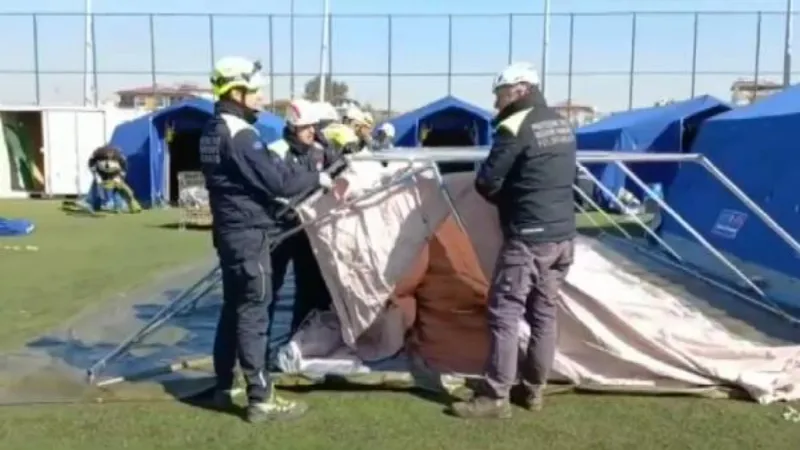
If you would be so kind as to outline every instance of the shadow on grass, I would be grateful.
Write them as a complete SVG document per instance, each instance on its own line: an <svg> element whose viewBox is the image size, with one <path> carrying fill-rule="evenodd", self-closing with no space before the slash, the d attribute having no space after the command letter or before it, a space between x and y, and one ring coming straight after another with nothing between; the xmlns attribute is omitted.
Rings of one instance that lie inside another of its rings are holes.
<svg viewBox="0 0 800 450"><path fill-rule="evenodd" d="M186 230L197 231L209 231L213 228L210 224L206 225L186 223L188 224L181 224L177 222L173 222L157 225L153 225L152 227L171 230L178 230L182 231Z"/></svg>

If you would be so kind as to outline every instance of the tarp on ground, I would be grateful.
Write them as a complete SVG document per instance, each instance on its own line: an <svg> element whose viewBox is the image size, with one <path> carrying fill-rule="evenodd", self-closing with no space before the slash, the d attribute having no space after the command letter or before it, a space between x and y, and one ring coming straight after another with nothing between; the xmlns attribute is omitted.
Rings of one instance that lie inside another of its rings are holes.
<svg viewBox="0 0 800 450"><path fill-rule="evenodd" d="M693 135L701 124L709 118L732 109L727 104L711 96L705 95L688 100L667 105L636 109L615 114L594 123L578 128L576 132L579 150L611 150L648 153L666 153L687 152ZM641 199L641 190L627 178L623 171L613 164L591 165L592 171L613 194L618 195L623 187ZM661 184L662 190L668 190L677 172L678 163L650 163L631 166L635 173L648 184ZM610 199L604 194L598 191L597 196L603 206L608 206Z"/></svg>
<svg viewBox="0 0 800 450"><path fill-rule="evenodd" d="M800 207L798 167L800 160L797 135L800 128L800 85L785 91L717 116L704 123L693 145L693 151L704 155L788 232L796 238L800 238ZM715 247L743 261L749 267L748 274L756 273L768 280L767 285L779 291L794 291L787 300L793 306L800 307L795 289L784 288L783 274L797 280L800 276L800 256L787 245L726 188L703 168L695 164L683 164L667 197L668 202ZM688 238L687 232L677 223L665 214L662 229L663 234Z"/></svg>
<svg viewBox="0 0 800 450"><path fill-rule="evenodd" d="M110 143L120 148L127 159L128 165L127 181L133 190L138 200L146 207L158 206L166 201L164 189L165 138L169 127L179 134L182 130L197 130L213 114L214 104L209 100L197 98L185 101L121 124L115 128ZM265 142L271 142L280 136L284 123L281 118L270 113L261 113L256 126Z"/></svg>
<svg viewBox="0 0 800 450"><path fill-rule="evenodd" d="M467 130L473 137L474 145L481 146L490 144L492 132L491 127L492 113L477 106L452 96L447 96L409 112L407 112L388 121L395 127L396 133L394 145L400 147L413 147L420 146L426 130Z"/></svg>

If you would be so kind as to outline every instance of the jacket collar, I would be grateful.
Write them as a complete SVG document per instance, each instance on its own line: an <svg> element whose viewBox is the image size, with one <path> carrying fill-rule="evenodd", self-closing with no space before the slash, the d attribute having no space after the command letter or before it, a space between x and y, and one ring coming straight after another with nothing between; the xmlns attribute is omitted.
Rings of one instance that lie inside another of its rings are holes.
<svg viewBox="0 0 800 450"><path fill-rule="evenodd" d="M518 99L511 103L501 110L498 113L492 121L492 126L495 127L501 122L515 113L532 108L547 106L546 100L545 100L543 95L536 89L535 89L527 95Z"/></svg>
<svg viewBox="0 0 800 450"><path fill-rule="evenodd" d="M215 102L215 114L229 114L242 119L252 125L257 121L258 116L258 112L248 108L236 102L225 99Z"/></svg>

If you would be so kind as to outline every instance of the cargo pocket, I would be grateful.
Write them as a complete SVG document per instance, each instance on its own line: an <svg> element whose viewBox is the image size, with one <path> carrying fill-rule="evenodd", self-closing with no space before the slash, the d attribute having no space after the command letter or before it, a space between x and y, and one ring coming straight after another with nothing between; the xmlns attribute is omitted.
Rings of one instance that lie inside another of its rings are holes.
<svg viewBox="0 0 800 450"><path fill-rule="evenodd" d="M497 270L493 284L493 290L497 293L513 299L520 302L525 302L531 283L531 261L529 256L523 251L515 249L504 250L498 260Z"/></svg>

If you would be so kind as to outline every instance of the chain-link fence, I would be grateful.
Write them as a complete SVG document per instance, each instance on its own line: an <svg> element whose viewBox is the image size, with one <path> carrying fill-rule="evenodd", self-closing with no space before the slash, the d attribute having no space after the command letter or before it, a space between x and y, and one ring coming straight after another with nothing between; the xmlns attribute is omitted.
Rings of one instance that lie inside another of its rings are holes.
<svg viewBox="0 0 800 450"><path fill-rule="evenodd" d="M180 92L206 86L210 66L218 56L233 54L260 58L269 74L271 99L279 100L314 90L311 81L320 71L322 15L265 15L95 14L90 21L83 14L0 14L0 34L8 44L0 66L0 102L7 104L82 104L87 98L101 103L118 101L117 92L144 93L156 89ZM557 14L551 15L545 91L551 102L566 102L610 111L650 105L664 99L680 99L706 93L730 100L733 82L740 80L782 82L786 15L772 12L732 13L643 13ZM487 107L491 105L490 79L509 61L526 60L542 64L544 16L540 14L483 15L447 15L333 15L330 23L329 70L334 79L348 85L347 96L381 110L402 112L449 94ZM93 35L94 52L86 51L87 35Z"/></svg>

